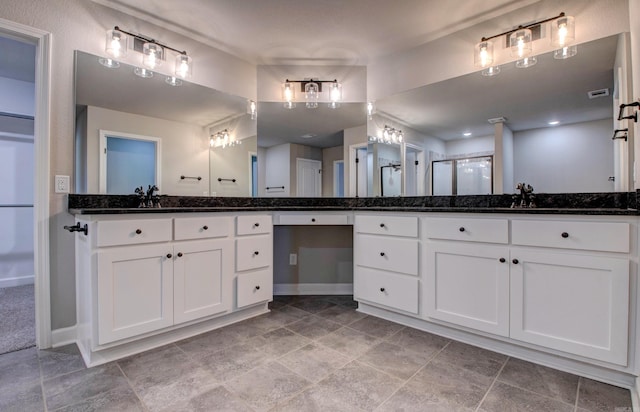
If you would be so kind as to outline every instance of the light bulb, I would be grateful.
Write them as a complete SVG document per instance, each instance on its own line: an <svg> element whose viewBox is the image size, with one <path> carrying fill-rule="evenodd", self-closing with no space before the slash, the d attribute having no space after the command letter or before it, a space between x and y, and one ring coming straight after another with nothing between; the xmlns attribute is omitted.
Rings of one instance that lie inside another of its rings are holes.
<svg viewBox="0 0 640 412"><path fill-rule="evenodd" d="M553 22L551 26L551 43L556 46L563 47L567 46L575 40L575 22L574 17L570 16L562 16Z"/></svg>
<svg viewBox="0 0 640 412"><path fill-rule="evenodd" d="M292 83L286 82L284 83L283 84L283 89L282 93L283 95L283 99L287 102L292 102L295 98L295 91L294 91Z"/></svg>
<svg viewBox="0 0 640 412"><path fill-rule="evenodd" d="M163 51L162 47L154 43L146 42L143 46L143 65L148 68L153 70L161 66L163 55Z"/></svg>
<svg viewBox="0 0 640 412"><path fill-rule="evenodd" d="M522 58L531 54L532 50L532 33L530 29L519 29L510 35L509 40L510 38L511 55L514 57Z"/></svg>
<svg viewBox="0 0 640 412"><path fill-rule="evenodd" d="M255 120L257 117L257 104L256 102L252 100L248 100L247 103L247 111L249 115L250 113L250 118L251 120Z"/></svg>
<svg viewBox="0 0 640 412"><path fill-rule="evenodd" d="M375 112L375 106L374 102L370 101L366 104L367 115L369 120L372 120L372 117Z"/></svg>
<svg viewBox="0 0 640 412"><path fill-rule="evenodd" d="M175 75L180 78L185 79L192 77L192 58L185 54L180 54L176 56L175 65Z"/></svg>
<svg viewBox="0 0 640 412"><path fill-rule="evenodd" d="M106 45L105 50L107 54L117 59L122 57L126 55L127 49L127 42L128 36L120 31L114 30L108 30L106 36Z"/></svg>
<svg viewBox="0 0 640 412"><path fill-rule="evenodd" d="M319 87L317 83L313 82L308 82L310 83L306 83L304 88L305 92L306 107L312 109L318 107L318 103Z"/></svg>
<svg viewBox="0 0 640 412"><path fill-rule="evenodd" d="M492 42L488 41L482 41L476 45L475 62L475 66L483 68L490 66L493 62L493 46Z"/></svg>

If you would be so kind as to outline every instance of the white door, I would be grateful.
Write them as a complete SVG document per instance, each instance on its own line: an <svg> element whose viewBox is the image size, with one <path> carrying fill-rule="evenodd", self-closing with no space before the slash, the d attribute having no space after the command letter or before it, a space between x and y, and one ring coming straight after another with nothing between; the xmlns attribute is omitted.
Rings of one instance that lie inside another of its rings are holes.
<svg viewBox="0 0 640 412"><path fill-rule="evenodd" d="M148 245L143 246L129 246L102 251L97 254L98 292L98 343L104 344L171 326L173 322L173 271L172 248L168 245Z"/></svg>
<svg viewBox="0 0 640 412"><path fill-rule="evenodd" d="M434 242L426 246L426 256L423 261L427 264L425 281L423 285L423 295L425 299L425 313L427 317L503 336L509 336L509 249L503 246L450 244Z"/></svg>
<svg viewBox="0 0 640 412"><path fill-rule="evenodd" d="M322 182L321 178L322 162L314 160L297 158L296 161L297 191L297 197L320 197L322 194Z"/></svg>
<svg viewBox="0 0 640 412"><path fill-rule="evenodd" d="M620 365L627 365L629 289L629 263L627 259L583 255L535 252L524 249L511 251L511 337L526 342Z"/></svg>
<svg viewBox="0 0 640 412"><path fill-rule="evenodd" d="M228 279L232 272L231 249L232 244L230 240L222 239L194 242L186 242L175 245L173 254L174 268L174 323L176 324L216 314L225 312L231 309L231 297L229 293L231 289Z"/></svg>

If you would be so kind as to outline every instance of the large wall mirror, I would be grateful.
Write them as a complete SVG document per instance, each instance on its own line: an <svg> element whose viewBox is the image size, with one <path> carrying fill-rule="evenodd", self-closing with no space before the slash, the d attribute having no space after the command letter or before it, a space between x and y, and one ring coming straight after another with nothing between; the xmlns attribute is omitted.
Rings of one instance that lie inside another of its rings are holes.
<svg viewBox="0 0 640 412"><path fill-rule="evenodd" d="M274 197L341 197L348 196L348 168L345 164L345 141L349 141L351 135L362 135L360 140L366 141L366 112L364 103L343 103L337 108L329 108L326 103L319 103L317 108L307 108L304 103L298 103L294 109L286 109L281 102L259 102L258 132L259 196Z"/></svg>
<svg viewBox="0 0 640 412"><path fill-rule="evenodd" d="M134 67L123 63L117 68L106 68L98 63L98 56L76 51L75 56L76 150L75 193L133 194L136 187L156 184L162 194L203 196L250 196L257 185L254 161L257 155L256 122L247 113L247 99L184 81L179 87L166 84L165 76L157 74L150 78L142 78L134 74Z"/></svg>
<svg viewBox="0 0 640 412"><path fill-rule="evenodd" d="M374 192L384 183L385 195L397 195L397 192L385 189L393 180L392 166L382 172L381 166L400 163L397 174L405 174L402 194L442 194L457 184L457 194L513 193L518 182L530 183L537 192L551 193L570 192L605 192L629 190L630 172L633 150L630 142L612 139L614 129L622 128L615 119L619 103L631 86L623 74L630 73L630 62L627 51L628 35L622 34L578 45L576 56L565 60L553 59L553 53L539 55L535 66L521 69L512 64L502 65L500 75L486 78L478 72L412 90L376 101L377 112L368 123L368 135L380 138L385 125L403 131L405 144L395 146L400 153L392 159L387 155L374 155L379 164L373 168ZM456 174L444 166L456 161L458 180L450 183ZM417 156L423 158L424 167L414 167ZM464 182L474 182L474 188L467 188ZM492 159L480 164L477 159ZM466 173L475 175L460 177Z"/></svg>

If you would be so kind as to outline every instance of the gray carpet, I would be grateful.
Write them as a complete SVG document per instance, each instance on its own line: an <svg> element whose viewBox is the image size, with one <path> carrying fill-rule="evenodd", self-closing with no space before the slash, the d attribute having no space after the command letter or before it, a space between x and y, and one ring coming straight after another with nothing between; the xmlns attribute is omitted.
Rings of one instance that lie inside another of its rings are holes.
<svg viewBox="0 0 640 412"><path fill-rule="evenodd" d="M24 285L19 287L0 288L0 354L11 352L35 346L35 300L34 285Z"/></svg>

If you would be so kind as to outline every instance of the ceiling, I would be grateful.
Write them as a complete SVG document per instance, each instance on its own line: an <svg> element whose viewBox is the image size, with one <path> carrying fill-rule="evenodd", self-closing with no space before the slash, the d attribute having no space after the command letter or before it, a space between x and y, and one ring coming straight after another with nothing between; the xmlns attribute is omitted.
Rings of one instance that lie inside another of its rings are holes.
<svg viewBox="0 0 640 412"><path fill-rule="evenodd" d="M366 64L371 58L409 49L531 4L539 0L394 0L148 0L93 0L99 3L176 32L232 54L255 64Z"/></svg>

